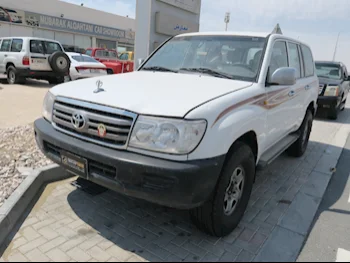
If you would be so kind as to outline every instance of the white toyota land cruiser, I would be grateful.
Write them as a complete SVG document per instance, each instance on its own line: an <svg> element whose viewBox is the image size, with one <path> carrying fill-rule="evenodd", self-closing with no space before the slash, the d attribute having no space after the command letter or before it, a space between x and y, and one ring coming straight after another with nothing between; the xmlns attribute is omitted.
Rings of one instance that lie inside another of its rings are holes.
<svg viewBox="0 0 350 263"><path fill-rule="evenodd" d="M136 72L88 79L56 86L49 91L43 104L43 117L35 122L35 134L38 145L47 156L73 173L93 182L123 194L170 207L191 210L192 218L198 227L211 235L226 236L237 226L245 211L250 197L258 165L265 166L286 150L293 156L300 157L306 150L317 105L318 83L312 53L308 46L281 34L229 33L196 33L176 36L167 41L145 60Z"/></svg>

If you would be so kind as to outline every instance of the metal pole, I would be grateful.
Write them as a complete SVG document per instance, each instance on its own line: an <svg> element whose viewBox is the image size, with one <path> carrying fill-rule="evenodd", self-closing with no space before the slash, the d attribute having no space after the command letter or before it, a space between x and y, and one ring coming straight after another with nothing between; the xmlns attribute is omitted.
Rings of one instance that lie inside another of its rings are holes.
<svg viewBox="0 0 350 263"><path fill-rule="evenodd" d="M338 34L336 43L333 56L333 61L335 61L336 54L338 46L338 44L340 36L340 31Z"/></svg>
<svg viewBox="0 0 350 263"><path fill-rule="evenodd" d="M226 23L226 27L225 31L229 30L228 29L228 23Z"/></svg>

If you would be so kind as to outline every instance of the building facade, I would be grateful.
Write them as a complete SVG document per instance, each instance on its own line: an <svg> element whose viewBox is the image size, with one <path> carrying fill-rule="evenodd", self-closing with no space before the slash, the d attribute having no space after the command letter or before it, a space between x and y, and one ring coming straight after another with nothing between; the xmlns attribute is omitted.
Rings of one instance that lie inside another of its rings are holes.
<svg viewBox="0 0 350 263"><path fill-rule="evenodd" d="M62 44L67 51L83 52L87 47L101 47L111 49L118 49L118 51L133 51L135 39L135 20L130 18L100 11L72 4L57 0L1 0L0 7L0 37L15 36L28 36L39 37L57 40Z"/></svg>

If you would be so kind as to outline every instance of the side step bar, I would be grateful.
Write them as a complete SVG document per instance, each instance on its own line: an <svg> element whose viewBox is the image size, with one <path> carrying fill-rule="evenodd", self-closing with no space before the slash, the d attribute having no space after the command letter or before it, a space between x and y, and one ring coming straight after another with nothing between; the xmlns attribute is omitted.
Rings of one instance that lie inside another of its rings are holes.
<svg viewBox="0 0 350 263"><path fill-rule="evenodd" d="M257 167L260 170L264 168L271 163L279 156L289 148L293 143L297 141L300 135L299 131L298 133L294 133L289 135L280 141L271 148L261 156L260 160Z"/></svg>

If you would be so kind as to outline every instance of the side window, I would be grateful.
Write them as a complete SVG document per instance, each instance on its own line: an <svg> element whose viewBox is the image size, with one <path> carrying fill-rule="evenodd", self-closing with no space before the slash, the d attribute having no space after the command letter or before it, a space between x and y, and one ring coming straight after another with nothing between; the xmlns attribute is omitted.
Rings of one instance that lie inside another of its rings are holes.
<svg viewBox="0 0 350 263"><path fill-rule="evenodd" d="M4 39L2 42L2 44L0 50L1 51L5 51L5 52L10 50L11 40L12 39Z"/></svg>
<svg viewBox="0 0 350 263"><path fill-rule="evenodd" d="M314 75L314 71L315 69L313 57L311 51L307 46L301 45L301 47L304 63L305 73L305 77L309 77Z"/></svg>
<svg viewBox="0 0 350 263"><path fill-rule="evenodd" d="M92 54L92 50L86 50L85 54L89 56L93 55Z"/></svg>
<svg viewBox="0 0 350 263"><path fill-rule="evenodd" d="M343 66L343 70L344 74L343 72L344 76L344 79L347 79L348 78L348 74L346 66Z"/></svg>
<svg viewBox="0 0 350 263"><path fill-rule="evenodd" d="M288 67L288 63L287 46L285 41L277 41L274 45L272 52L269 68L269 79L276 70L282 67Z"/></svg>
<svg viewBox="0 0 350 263"><path fill-rule="evenodd" d="M21 52L23 44L23 40L21 39L13 39L11 46L11 52Z"/></svg>
<svg viewBox="0 0 350 263"><path fill-rule="evenodd" d="M128 54L125 53L121 55L123 56L120 57L121 60L128 60Z"/></svg>
<svg viewBox="0 0 350 263"><path fill-rule="evenodd" d="M30 52L33 53L38 53L43 54L44 52L43 42L39 40L30 40Z"/></svg>
<svg viewBox="0 0 350 263"><path fill-rule="evenodd" d="M298 45L293 43L288 43L289 49L289 53L288 51L289 57L289 66L296 69L297 73L297 79L300 79L301 77L301 66L299 54Z"/></svg>

